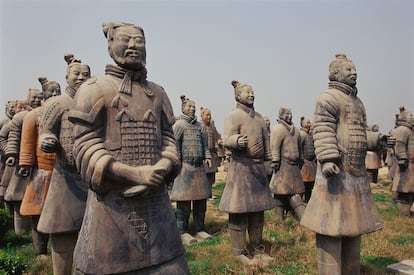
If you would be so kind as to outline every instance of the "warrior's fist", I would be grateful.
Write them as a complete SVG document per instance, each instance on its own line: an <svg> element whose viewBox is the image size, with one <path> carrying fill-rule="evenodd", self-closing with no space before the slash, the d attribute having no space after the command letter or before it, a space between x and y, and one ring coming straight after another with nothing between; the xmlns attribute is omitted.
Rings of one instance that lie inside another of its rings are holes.
<svg viewBox="0 0 414 275"><path fill-rule="evenodd" d="M339 169L339 168L335 163L331 162L327 162L322 164L322 174L326 177L332 177L338 174L340 170Z"/></svg>
<svg viewBox="0 0 414 275"><path fill-rule="evenodd" d="M272 161L271 166L271 167L274 173L276 173L280 168L280 161Z"/></svg>
<svg viewBox="0 0 414 275"><path fill-rule="evenodd" d="M237 139L237 143L240 148L246 148L247 146L248 140L247 136L243 135L245 136L241 136Z"/></svg>
<svg viewBox="0 0 414 275"><path fill-rule="evenodd" d="M55 136L49 135L45 135L41 137L40 148L43 152L50 153L56 152L58 141Z"/></svg>
<svg viewBox="0 0 414 275"><path fill-rule="evenodd" d="M30 176L31 170L30 166L21 166L19 169L18 174L23 177L27 177Z"/></svg>
<svg viewBox="0 0 414 275"><path fill-rule="evenodd" d="M6 165L10 166L14 166L16 162L16 158L12 156L10 157L8 157L6 161Z"/></svg>
<svg viewBox="0 0 414 275"><path fill-rule="evenodd" d="M212 162L211 159L205 159L205 162L209 168L212 166Z"/></svg>

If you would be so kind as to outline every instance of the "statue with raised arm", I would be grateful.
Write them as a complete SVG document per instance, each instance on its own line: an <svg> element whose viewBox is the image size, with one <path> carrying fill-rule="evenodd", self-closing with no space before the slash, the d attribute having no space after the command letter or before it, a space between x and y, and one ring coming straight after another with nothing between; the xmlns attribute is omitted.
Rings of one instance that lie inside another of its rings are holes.
<svg viewBox="0 0 414 275"><path fill-rule="evenodd" d="M71 274L73 263L73 250L75 246L85 210L88 186L82 180L78 172L72 152L73 148L73 125L68 119L68 113L74 106L74 97L81 84L90 78L90 70L89 66L76 59L73 54L65 54L64 59L67 64L66 79L67 85L64 93L58 96L49 99L42 108L42 115L40 125L40 148L43 152L51 154L56 154L56 161L53 169L48 191L43 207L38 224L38 231L45 233L50 235L51 242L53 271L55 275L60 274Z"/></svg>
<svg viewBox="0 0 414 275"><path fill-rule="evenodd" d="M119 22L108 22L103 24L103 31L108 43L108 52L117 65L106 65L104 76L94 77L81 86L75 98L76 105L69 119L74 122L74 156L82 178L89 186L88 200L82 226L74 254L74 264L77 274L189 274L183 246L167 192L167 183L172 182L178 172L179 160L172 126L175 122L172 106L165 90L157 84L147 80L145 36L142 28L134 24Z"/></svg>
<svg viewBox="0 0 414 275"><path fill-rule="evenodd" d="M228 168L226 183L220 203L219 209L229 214L229 228L232 247L232 254L243 263L248 265L255 264L257 258L269 263L273 259L265 253L265 247L262 241L262 236L264 224L264 210L273 209L274 205L265 169L264 161L271 160L269 137L263 117L254 110L254 101L255 97L253 88L247 84L242 84L235 80L231 82L234 89L234 96L237 103L235 108L226 116L224 124L224 146L231 151L231 157ZM250 253L246 244L246 231L249 235L250 245ZM256 256L252 260L251 256Z"/></svg>
<svg viewBox="0 0 414 275"><path fill-rule="evenodd" d="M361 235L382 229L383 225L371 193L370 184L365 165L365 157L367 148L366 125L366 115L364 105L357 95L357 89L356 85L357 75L354 63L344 54L337 54L335 59L329 64L329 88L319 95L314 112L313 131L314 144L317 161L317 169L314 188L310 199L301 220L302 225L316 233L316 239L319 274L360 274L360 255Z"/></svg>

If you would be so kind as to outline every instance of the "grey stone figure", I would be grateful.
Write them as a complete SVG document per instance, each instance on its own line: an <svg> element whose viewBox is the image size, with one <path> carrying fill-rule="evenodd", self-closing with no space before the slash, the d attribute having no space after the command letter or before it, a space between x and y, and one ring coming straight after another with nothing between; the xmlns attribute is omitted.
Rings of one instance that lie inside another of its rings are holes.
<svg viewBox="0 0 414 275"><path fill-rule="evenodd" d="M145 36L142 28L133 24L120 22L108 22L103 24L103 31L108 43L108 52L117 65L107 65L104 76L94 77L81 86L75 98L76 106L69 118L75 123L74 132L74 154L77 166L83 179L90 187L85 214L74 254L75 274L189 274L182 243L167 191L167 183L171 182L177 174L180 165L172 128L174 121L173 110L169 99L163 88L157 84L147 80Z"/></svg>
<svg viewBox="0 0 414 275"><path fill-rule="evenodd" d="M72 152L73 148L73 125L68 119L68 112L74 107L74 97L81 84L90 78L90 70L89 66L76 59L73 54L65 54L64 58L67 64L66 79L67 85L65 91L62 95L49 99L43 107L42 112L40 131L40 149L46 153L56 153L56 162L53 170L47 195L43 207L38 224L38 231L49 234L51 242L53 270L54 275L65 274L71 274L73 262L73 252L78 236L86 204L88 186L81 178L77 170L75 163L75 159Z"/></svg>
<svg viewBox="0 0 414 275"><path fill-rule="evenodd" d="M378 171L382 166L382 155L383 147L381 141L382 136L379 132L379 127L377 124L373 124L371 127L367 127L367 132L366 130L367 138L367 151L365 161L365 163L369 178L371 183L378 183Z"/></svg>
<svg viewBox="0 0 414 275"><path fill-rule="evenodd" d="M396 140L396 143L394 147L394 152L397 162L397 164L392 186L392 191L397 194L397 201L399 216L404 217L413 216L410 213L410 208L414 201L414 129L413 131L414 123L414 119L413 115L410 111L406 110L399 114L398 123L398 127L393 130L392 135Z"/></svg>
<svg viewBox="0 0 414 275"><path fill-rule="evenodd" d="M207 163L207 168L211 167L211 156L208 144L208 135L201 123L197 121L195 114L195 102L189 99L185 96L181 96L182 104L182 114L176 122L173 127L177 148L178 155L181 162L181 169L179 174L174 181L170 197L171 201L176 201L176 216L178 228L180 232L183 244L189 244L197 242L197 240L208 240L213 237L205 231L205 216L207 208L207 198L212 197L212 186L207 177L204 163ZM195 239L190 235L188 225L192 206L193 222L196 234Z"/></svg>
<svg viewBox="0 0 414 275"><path fill-rule="evenodd" d="M19 175L23 177L29 177L30 181L25 190L20 209L20 214L24 216L30 216L32 231L32 236L34 251L39 260L45 260L47 253L49 235L37 231L37 226L46 196L51 176L55 161L55 153L45 153L40 150L39 143L39 124L43 105L30 111L24 118L22 127L19 157ZM50 98L61 94L60 85L54 81L49 81L44 77L40 77L39 80L42 86L43 99L42 104Z"/></svg>
<svg viewBox="0 0 414 275"><path fill-rule="evenodd" d="M275 205L275 216L278 221L284 219L284 212L292 209L299 220L301 218L305 208L304 203L302 200L302 195L305 191L305 187L301 175L301 169L303 160L300 142L300 135L299 131L294 125L292 121L292 114L291 109L283 107L279 109L279 116L278 123L271 131L270 145L272 156L272 162L273 174L270 183L270 189L274 195Z"/></svg>
<svg viewBox="0 0 414 275"><path fill-rule="evenodd" d="M211 166L205 165L204 166L207 177L211 185L215 184L215 177L221 162L219 155L220 148L223 144L221 137L221 135L218 131L212 119L211 112L210 108L201 107L200 109L202 126L203 126L208 137L208 147L211 157Z"/></svg>
<svg viewBox="0 0 414 275"><path fill-rule="evenodd" d="M6 169L5 160L6 162L5 155L5 149L7 145L7 140L12 117L14 116L17 102L16 100L11 100L6 103L5 107L5 111L6 117L0 121L0 208L4 208L4 194L7 188L10 176L7 176L11 174L9 172L4 181L2 180L3 176Z"/></svg>
<svg viewBox="0 0 414 275"><path fill-rule="evenodd" d="M316 159L315 150L313 142L311 121L303 116L300 119L301 128L300 129L300 144L303 157L303 165L301 169L302 180L303 180L305 186L304 201L306 203L308 202L311 196L312 191L314 184L316 173Z"/></svg>
<svg viewBox="0 0 414 275"><path fill-rule="evenodd" d="M316 239L319 274L360 274L360 253L361 235L382 229L383 225L381 221L371 193L369 180L365 166L365 157L367 148L366 129L366 115L363 103L357 96L356 80L357 76L355 65L343 54L337 54L336 59L331 62L329 68L329 87L327 91L321 93L317 100L314 116L313 127L313 134L317 163L317 170L314 188L312 194L301 221L302 225L316 233Z"/></svg>
<svg viewBox="0 0 414 275"><path fill-rule="evenodd" d="M14 171L11 177L4 197L6 204L11 209L13 209L15 234L22 234L27 232L31 229L30 221L30 217L25 216L25 217L20 214L20 207L26 187L29 182L29 178L23 176L18 173L19 169L19 155L23 121L25 117L29 112L31 110L40 107L42 99L42 94L40 90L36 89L29 89L27 101L28 109L19 112L13 116L9 132L6 151L5 154L7 158L6 165L10 166L14 166Z"/></svg>
<svg viewBox="0 0 414 275"><path fill-rule="evenodd" d="M268 160L264 162L267 176L269 181L270 182L273 172L272 165L272 161L270 160ZM269 117L265 116L263 116L267 130L267 132L270 140L271 132L271 123Z"/></svg>
<svg viewBox="0 0 414 275"><path fill-rule="evenodd" d="M274 207L274 202L271 194L265 169L264 161L271 159L271 155L268 134L264 119L259 113L254 110L254 91L250 85L240 83L234 79L231 83L234 88L234 95L237 102L236 108L227 115L224 124L224 145L231 153L226 180L226 183L219 206L220 210L229 213L229 229L232 246L232 254L245 264L254 264L258 258L270 263L273 258L265 254L265 248L262 242L262 237L264 222L264 211ZM251 253L247 250L246 241L246 230L249 235Z"/></svg>

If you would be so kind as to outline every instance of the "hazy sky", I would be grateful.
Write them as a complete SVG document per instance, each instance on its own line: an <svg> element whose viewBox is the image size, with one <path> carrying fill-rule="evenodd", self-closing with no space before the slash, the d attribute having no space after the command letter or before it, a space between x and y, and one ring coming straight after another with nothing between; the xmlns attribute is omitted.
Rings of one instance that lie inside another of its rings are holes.
<svg viewBox="0 0 414 275"><path fill-rule="evenodd" d="M0 115L4 116L4 103L12 99L25 99L29 87L41 89L37 77L45 76L60 83L63 91L66 86L65 75L67 66L63 58L65 53L73 53L84 62L90 65L93 75L102 75L106 64L113 64L107 52L107 43L101 28L103 21L122 21L138 24L144 28L147 42L147 54L148 78L164 87L169 95L176 115L181 114L180 94L184 94L196 102L198 117L201 106L210 108L218 129L222 132L224 116L235 106L233 89L230 83L233 79L249 84L255 89L255 110L270 117L272 126L276 123L279 107L288 107L292 109L294 122L298 127L300 115L312 118L316 97L328 86L328 66L337 52L344 52L353 60L358 72L358 94L365 104L369 124L379 123L381 132L387 132L394 126L394 116L400 105L405 105L407 109L414 111L414 0L307 1L141 1L41 1L0 0L0 83Z"/></svg>

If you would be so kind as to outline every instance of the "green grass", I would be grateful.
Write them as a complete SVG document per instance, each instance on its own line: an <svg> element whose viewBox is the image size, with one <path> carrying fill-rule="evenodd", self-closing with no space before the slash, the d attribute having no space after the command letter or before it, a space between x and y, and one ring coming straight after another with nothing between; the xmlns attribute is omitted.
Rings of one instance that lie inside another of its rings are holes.
<svg viewBox="0 0 414 275"><path fill-rule="evenodd" d="M206 220L206 231L214 235L212 240L187 246L185 255L192 275L226 275L243 274L247 275L268 274L292 275L301 274L318 274L314 232L304 229L294 215L290 214L282 221L276 221L272 210L265 211L265 225L263 233L263 238L267 253L276 260L267 267L256 266L250 267L244 266L231 255L231 242L227 224L228 214L217 210L225 184L224 182L219 182L213 186L213 193L218 199L208 201L208 206ZM379 181L385 186L373 188L373 197L385 227L380 231L362 236L361 253L361 274L388 274L386 268L390 264L411 258L414 253L414 218L399 218L397 205L393 203L391 194L389 190L390 180L381 177ZM30 274L52 274L51 264L44 266L36 266L30 235L16 236L10 231L4 235L4 239L0 245L0 262L3 254L14 258L8 261L16 266L22 264L27 266L26 271ZM14 274L9 272L0 270L0 274ZM10 226L10 220L1 220ZM0 209L0 221L2 213Z"/></svg>

